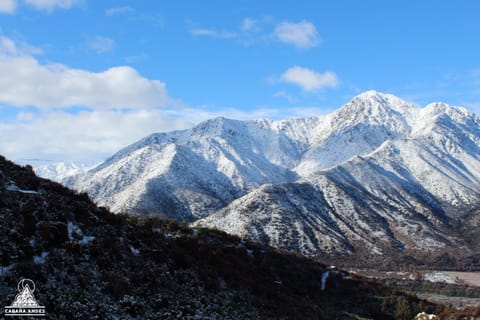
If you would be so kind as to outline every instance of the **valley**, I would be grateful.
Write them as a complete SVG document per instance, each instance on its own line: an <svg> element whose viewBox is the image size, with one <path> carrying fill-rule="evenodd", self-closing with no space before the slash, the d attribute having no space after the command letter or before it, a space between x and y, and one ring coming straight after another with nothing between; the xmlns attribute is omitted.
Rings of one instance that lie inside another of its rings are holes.
<svg viewBox="0 0 480 320"><path fill-rule="evenodd" d="M384 271L360 269L354 269L349 272L381 282L403 291L415 293L419 298L435 303L450 306L454 309L463 309L480 305L480 272L437 271L433 270L425 271Z"/></svg>

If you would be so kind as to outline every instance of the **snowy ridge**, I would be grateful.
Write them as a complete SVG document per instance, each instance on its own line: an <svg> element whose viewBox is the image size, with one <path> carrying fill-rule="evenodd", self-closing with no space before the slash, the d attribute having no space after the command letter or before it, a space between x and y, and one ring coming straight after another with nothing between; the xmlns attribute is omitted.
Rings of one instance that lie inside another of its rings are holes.
<svg viewBox="0 0 480 320"><path fill-rule="evenodd" d="M66 181L69 186L88 192L97 203L108 206L116 212L125 211L135 214L156 214L218 228L234 234L251 237L272 245L312 255L323 253L342 253L353 254L363 248L367 255L380 256L390 251L414 254L452 249L467 242L459 222L464 220L477 226L480 201L480 117L462 108L434 102L423 109L389 94L369 91L356 97L339 109L327 115L303 119L241 121L219 118L208 120L189 130L154 134L124 149L96 168Z"/></svg>
<svg viewBox="0 0 480 320"><path fill-rule="evenodd" d="M21 159L17 161L20 164L28 164L32 166L36 174L41 177L44 178L59 182L69 177L83 173L93 168L95 166L72 162L59 162L47 160L35 159Z"/></svg>

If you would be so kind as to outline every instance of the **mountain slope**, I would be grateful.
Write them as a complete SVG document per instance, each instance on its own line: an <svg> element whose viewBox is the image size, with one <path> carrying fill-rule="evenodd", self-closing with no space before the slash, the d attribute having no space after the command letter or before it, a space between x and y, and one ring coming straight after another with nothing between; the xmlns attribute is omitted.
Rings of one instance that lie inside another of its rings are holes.
<svg viewBox="0 0 480 320"><path fill-rule="evenodd" d="M393 267L403 257L414 257L425 262L426 255L432 260L448 252L458 259L458 266L462 265L462 259L477 253L479 236L472 231L479 226L480 200L479 141L480 134L478 122L471 121L465 111L460 109L461 117L455 122L464 124L461 130L442 112L438 118L430 117L432 130L419 129L415 131L416 138L388 140L370 154L355 157L335 167L315 172L297 181L293 188L301 188L301 192L292 192L292 184L261 188L235 201L215 214L196 222L196 224L216 227L234 234L261 239L268 244L308 255L334 258L349 255L356 265L369 266L375 259ZM325 223L317 217L329 217L329 231L325 232ZM294 206L284 204L286 199L296 198ZM424 112L434 109L436 105L430 105ZM311 217L316 217L315 223L310 223ZM450 124L440 126L436 122ZM272 191L277 196L272 198Z"/></svg>
<svg viewBox="0 0 480 320"><path fill-rule="evenodd" d="M123 211L142 214L160 214L188 221L193 221L222 207L248 191L265 183L292 180L297 176L286 167L293 165L303 147L301 143L271 129L268 122L258 123L253 122L247 123L221 118L217 118L201 124L190 130L165 134L154 134L119 152L100 166L83 175L67 180L66 184L77 189L87 191L99 204L108 206L117 212ZM253 141L251 136L259 136Z"/></svg>
<svg viewBox="0 0 480 320"><path fill-rule="evenodd" d="M435 311L436 306L420 301L416 298L335 269L327 269L324 265L300 256L289 254L217 231L189 228L175 222L152 217L135 217L112 214L103 208L96 207L85 194L78 194L50 181L37 178L31 169L19 167L0 156L0 293L2 305L10 305L15 297L18 281L23 278L32 279L36 284L35 297L39 304L45 306L47 317L54 319L311 319L393 319L398 309L407 307L410 313L424 311Z"/></svg>
<svg viewBox="0 0 480 320"><path fill-rule="evenodd" d="M237 235L258 239L265 243L284 249L300 252L306 255L332 259L337 264L337 258L345 264L349 255L355 266L370 266L373 261L380 261L384 267L393 267L405 256L413 257L427 263L423 258L428 255L431 260L447 252L454 253L461 247L463 252L455 254L459 263L466 257L474 255L478 247L474 242L470 245L456 223L457 217L462 211L446 210L436 198L411 177L406 178L405 170L401 167L395 167L396 171L388 171L370 158L356 158L334 169L312 175L296 183L272 185L265 185L238 199L218 212L196 222L195 224L217 228ZM478 210L471 215L478 218ZM462 220L469 215L465 211ZM477 222L469 227L479 226ZM432 266L443 267L429 263Z"/></svg>
<svg viewBox="0 0 480 320"><path fill-rule="evenodd" d="M97 168L67 181L68 185L89 193L98 204L108 206L117 212L123 211L135 214L155 214L214 227L239 235L261 240L268 244L314 256L348 254L356 261L368 261L373 257L384 259L386 253L394 252L400 256L409 256L425 261L425 256L432 257L460 246L465 249L459 259L475 253L477 236L462 222L466 221L474 227L479 225L480 200L480 118L462 108L435 102L421 109L392 95L369 91L358 96L341 108L327 115L311 118L279 121L263 120L243 122L221 118L209 120L189 130L152 135L122 150Z"/></svg>
<svg viewBox="0 0 480 320"><path fill-rule="evenodd" d="M314 134L310 141L310 145L308 149L302 156L300 164L295 169L301 176L323 169L332 167L345 161L354 156L368 153L380 146L383 142L407 136L411 129L414 119L414 113L419 110L413 105L403 101L393 95L383 94L373 91L368 91L358 96L338 110L326 116L317 127L313 129Z"/></svg>

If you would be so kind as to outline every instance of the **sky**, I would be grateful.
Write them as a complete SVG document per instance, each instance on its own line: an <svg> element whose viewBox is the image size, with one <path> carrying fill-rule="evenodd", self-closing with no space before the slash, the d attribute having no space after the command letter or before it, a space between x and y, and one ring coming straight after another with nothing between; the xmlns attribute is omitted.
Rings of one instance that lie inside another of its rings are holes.
<svg viewBox="0 0 480 320"><path fill-rule="evenodd" d="M280 119L321 115L337 109L361 92L375 90L393 94L421 106L437 101L463 106L480 114L480 0L438 0L408 1L403 0L273 1L212 1L36 0L0 0L0 154L19 162L37 159L92 164L103 160L120 149L151 133L185 129L217 115L237 119Z"/></svg>

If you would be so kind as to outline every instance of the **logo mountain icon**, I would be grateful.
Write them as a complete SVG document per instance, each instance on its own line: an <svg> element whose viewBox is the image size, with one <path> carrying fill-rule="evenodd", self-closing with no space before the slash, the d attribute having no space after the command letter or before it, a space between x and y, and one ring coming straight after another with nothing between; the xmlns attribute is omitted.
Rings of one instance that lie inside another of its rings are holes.
<svg viewBox="0 0 480 320"><path fill-rule="evenodd" d="M15 299L11 306L16 307L24 307L22 308L31 307L38 307L39 305L33 295L33 291L35 290L34 283L29 279L24 279L20 281L18 286L20 293L16 295Z"/></svg>
<svg viewBox="0 0 480 320"><path fill-rule="evenodd" d="M13 303L9 306L5 307L5 316L45 316L45 307L39 305L34 296L33 293L35 290L35 284L32 280L28 279L23 279L18 282L17 288L19 292L15 297Z"/></svg>

